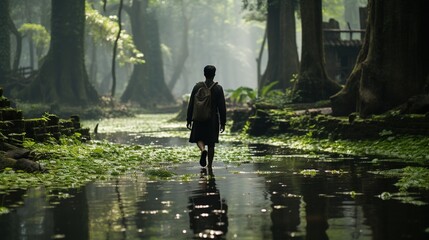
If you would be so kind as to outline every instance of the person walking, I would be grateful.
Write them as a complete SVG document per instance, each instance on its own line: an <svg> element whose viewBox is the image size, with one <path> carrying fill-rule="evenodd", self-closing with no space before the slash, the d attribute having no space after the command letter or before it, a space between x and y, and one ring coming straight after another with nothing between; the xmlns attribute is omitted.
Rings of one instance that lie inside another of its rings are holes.
<svg viewBox="0 0 429 240"><path fill-rule="evenodd" d="M204 70L205 82L199 82L193 87L190 98L187 111L187 128L191 130L189 142L196 143L201 152L200 161L200 166L211 168L213 162L215 150L215 143L219 143L219 132L224 133L226 121L226 110L225 99L223 89L214 79L216 70L215 66L211 65L204 66ZM207 151L204 147L207 146Z"/></svg>

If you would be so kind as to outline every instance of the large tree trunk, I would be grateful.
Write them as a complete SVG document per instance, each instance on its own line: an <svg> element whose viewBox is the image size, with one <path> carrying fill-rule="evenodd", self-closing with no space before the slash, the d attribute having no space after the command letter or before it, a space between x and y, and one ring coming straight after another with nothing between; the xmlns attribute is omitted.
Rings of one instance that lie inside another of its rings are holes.
<svg viewBox="0 0 429 240"><path fill-rule="evenodd" d="M279 81L274 88L280 89L284 89L291 86L292 75L297 73L299 68L299 64L296 41L296 32L294 10L295 9L293 0L268 0L267 5L268 10L267 21L268 60L267 67L259 85L259 89L275 81Z"/></svg>
<svg viewBox="0 0 429 240"><path fill-rule="evenodd" d="M294 88L294 94L296 102L312 102L327 99L341 89L339 84L329 79L326 72L325 67L322 32L322 7L321 0L315 0L311 1L301 0L300 2L302 26L302 47L301 64L298 79Z"/></svg>
<svg viewBox="0 0 429 240"><path fill-rule="evenodd" d="M422 0L405 2L400 0L380 1L369 0L369 13L367 33L365 40L364 48L361 50L364 60L358 61L354 71L358 79L352 81L351 75L345 86L349 87L354 84L360 87L349 92L340 92L332 100L334 112L346 114L356 110L363 116L382 113L405 102L414 95L425 94L429 83L429 38L426 33L428 19L427 14L429 10L429 2ZM369 46L365 52L365 45ZM358 103L353 106L353 102Z"/></svg>
<svg viewBox="0 0 429 240"><path fill-rule="evenodd" d="M176 62L171 79L168 83L168 88L172 91L182 73L185 65L185 63L189 55L188 41L189 29L189 19L186 15L185 11L185 7L183 1L181 1L182 14L183 24L184 29L183 29L181 46L179 50L178 56Z"/></svg>
<svg viewBox="0 0 429 240"><path fill-rule="evenodd" d="M6 81L6 74L8 74L11 69L10 60L11 60L10 47L10 31L8 21L9 23L9 0L2 0L0 3L0 86L1 88Z"/></svg>
<svg viewBox="0 0 429 240"><path fill-rule="evenodd" d="M13 71L17 71L18 69L21 57L22 49L22 37L15 25L10 15L9 16L9 29L11 32L15 37L16 44L15 55L13 60L12 69Z"/></svg>
<svg viewBox="0 0 429 240"><path fill-rule="evenodd" d="M85 0L52 0L51 27L51 39L50 48L45 60L36 78L29 87L22 92L21 97L32 101L48 103L55 103L74 105L84 105L98 102L98 95L89 82L84 62L84 33L85 11Z"/></svg>
<svg viewBox="0 0 429 240"><path fill-rule="evenodd" d="M339 116L344 116L357 111L356 107L357 105L359 86L361 77L362 65L368 53L369 45L369 34L366 34L363 41L363 45L358 55L356 63L350 75L347 79L344 88L330 98L331 102L332 111L332 115ZM370 25L367 23L366 32L370 32Z"/></svg>
<svg viewBox="0 0 429 240"><path fill-rule="evenodd" d="M149 107L154 107L158 104L167 104L172 103L174 99L165 82L163 68L163 63L161 53L157 19L154 11L148 8L148 0L134 0L132 8L125 8L128 12L130 16L134 43L138 50L144 53L146 62L145 64L136 64L126 89L121 98L121 102L134 102L138 103L142 106Z"/></svg>

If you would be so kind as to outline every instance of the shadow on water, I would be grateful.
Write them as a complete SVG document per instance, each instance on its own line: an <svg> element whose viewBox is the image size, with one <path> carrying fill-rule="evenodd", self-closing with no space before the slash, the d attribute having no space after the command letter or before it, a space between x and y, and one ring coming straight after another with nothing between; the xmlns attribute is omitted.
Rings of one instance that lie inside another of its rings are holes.
<svg viewBox="0 0 429 240"><path fill-rule="evenodd" d="M328 156L312 158L287 149L262 145L251 145L251 152L255 155L276 155L275 160L260 163L230 164L217 161L212 172L202 171L196 159L194 163L185 163L171 169L179 177L169 181L154 181L142 175L122 176L111 180L92 182L81 188L68 191L72 198L62 199L48 197L48 193L42 188L19 191L6 195L0 195L1 206L10 206L22 200L22 205L15 208L8 214L0 215L0 239L113 239L197 239L204 238L227 239L392 239L429 239L429 197L427 192L403 195L393 195L389 198L382 198L383 192L395 193L399 190L393 185L396 180L368 172L400 167L400 163L382 162L375 164L368 160ZM143 140L169 146L177 140L149 138ZM182 138L177 144L185 144ZM186 180L181 180L180 176L186 176Z"/></svg>

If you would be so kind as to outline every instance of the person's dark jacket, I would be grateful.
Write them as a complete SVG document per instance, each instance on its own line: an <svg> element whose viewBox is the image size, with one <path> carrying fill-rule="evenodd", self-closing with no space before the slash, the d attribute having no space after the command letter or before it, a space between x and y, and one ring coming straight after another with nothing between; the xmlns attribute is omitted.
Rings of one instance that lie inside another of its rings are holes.
<svg viewBox="0 0 429 240"><path fill-rule="evenodd" d="M192 119L194 104L194 97L197 92L200 88L204 86L204 82L199 82L193 88L188 106L187 117L187 122L188 126L192 121L192 127L189 142L194 142L202 141L206 144L210 144L219 142L219 125L222 126L222 129L225 129L226 119L226 112L225 99L223 89L218 83L211 90L211 118L208 120L203 122L193 121ZM212 82L206 82L206 85L209 87L214 83Z"/></svg>

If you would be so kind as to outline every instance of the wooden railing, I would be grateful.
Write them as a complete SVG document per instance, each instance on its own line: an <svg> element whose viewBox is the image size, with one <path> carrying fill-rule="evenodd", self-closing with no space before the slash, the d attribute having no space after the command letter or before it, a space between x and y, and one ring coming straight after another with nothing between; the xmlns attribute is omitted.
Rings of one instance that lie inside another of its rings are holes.
<svg viewBox="0 0 429 240"><path fill-rule="evenodd" d="M352 40L353 38L353 33L357 33L364 34L365 32L365 30L364 29L350 30L333 29L332 29L323 29L324 32L335 33L349 33L349 40Z"/></svg>

